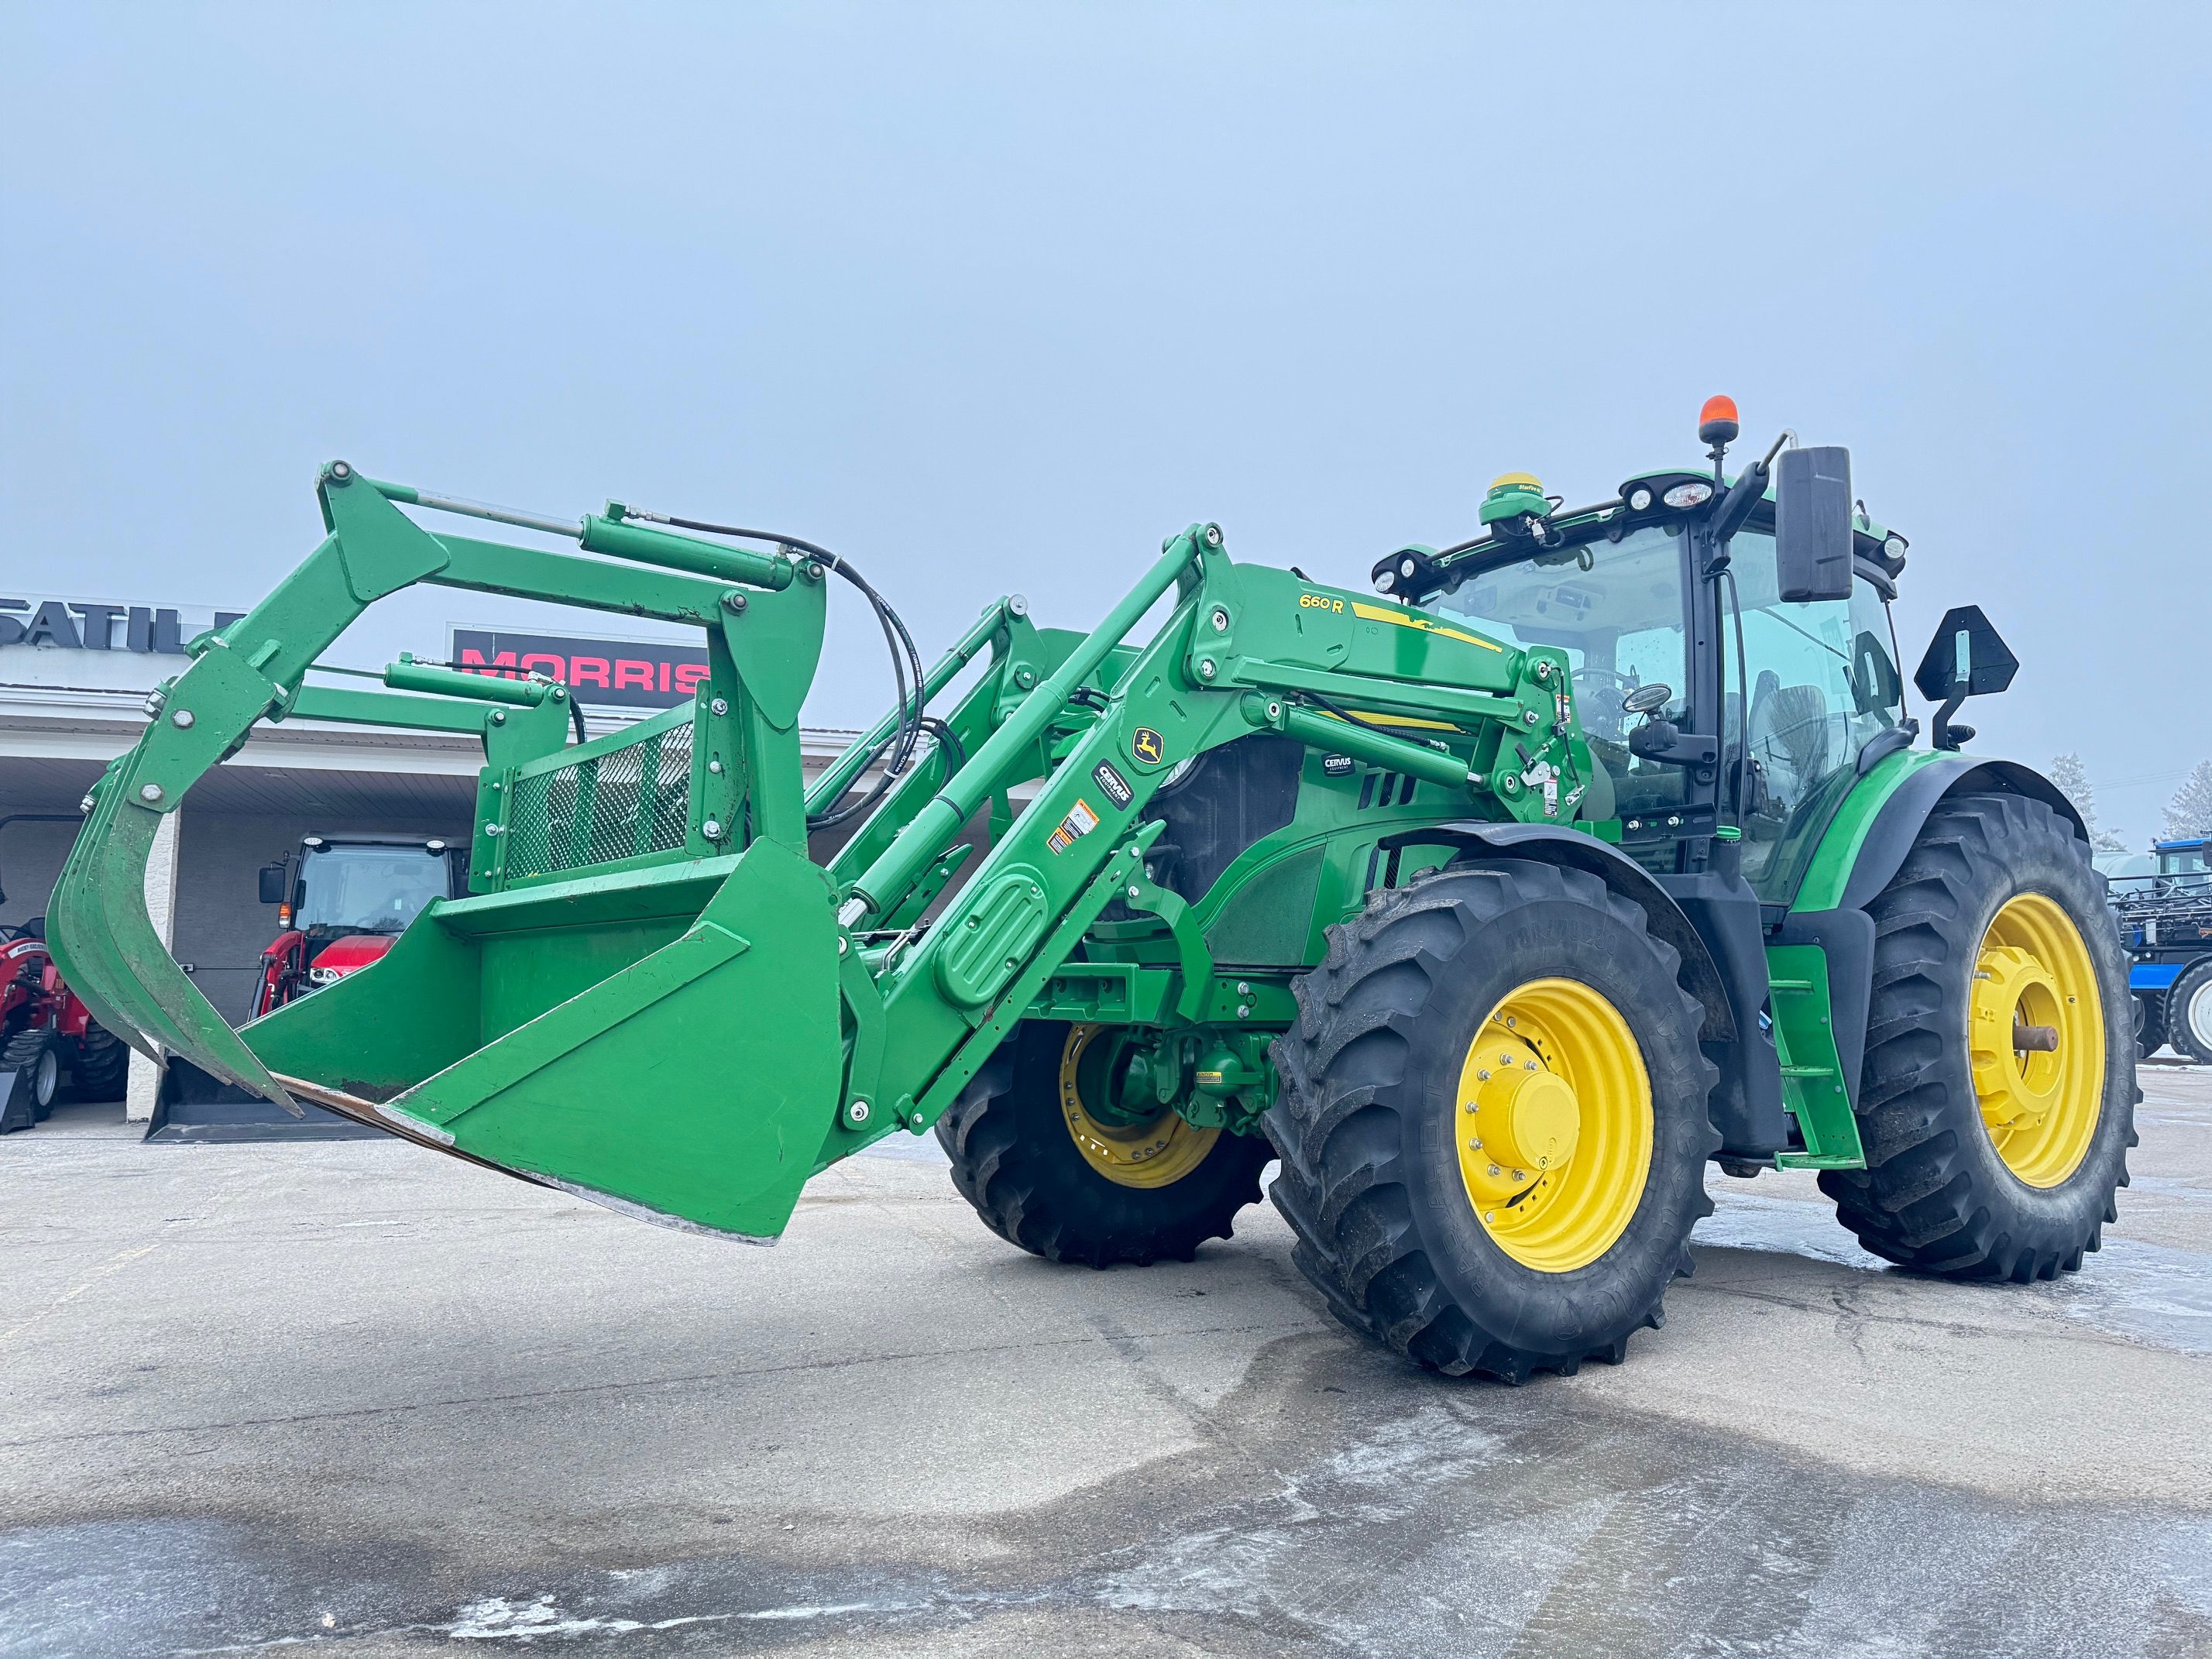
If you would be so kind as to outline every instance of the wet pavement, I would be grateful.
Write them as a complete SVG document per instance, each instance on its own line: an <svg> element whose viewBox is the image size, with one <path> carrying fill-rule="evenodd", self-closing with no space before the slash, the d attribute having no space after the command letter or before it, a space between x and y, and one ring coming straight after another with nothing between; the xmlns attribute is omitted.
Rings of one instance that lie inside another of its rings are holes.
<svg viewBox="0 0 2212 1659"><path fill-rule="evenodd" d="M1621 1366L1513 1389L1439 1382L1358 1342L1328 1321L1289 1264L1286 1233L1266 1207L1194 1264L1096 1273L1036 1262L987 1234L952 1191L932 1142L895 1142L818 1180L779 1249L751 1250L658 1230L397 1145L147 1146L84 1108L0 1144L0 1655L233 1653L310 1644L334 1655L482 1652L895 1654L2203 1655L2212 1639L2212 1071L2147 1066L2136 1176L2102 1253L2059 1284L1990 1289L1912 1279L1864 1255L1804 1176L1712 1181L1719 1208L1697 1234L1698 1271Z"/></svg>

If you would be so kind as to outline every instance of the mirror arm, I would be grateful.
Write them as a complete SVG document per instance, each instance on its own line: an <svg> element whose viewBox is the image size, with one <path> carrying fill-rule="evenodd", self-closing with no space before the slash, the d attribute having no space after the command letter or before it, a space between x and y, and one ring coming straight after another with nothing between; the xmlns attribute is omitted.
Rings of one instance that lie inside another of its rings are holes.
<svg viewBox="0 0 2212 1659"><path fill-rule="evenodd" d="M1934 713L1931 718L1931 744L1936 750L1954 751L1975 734L1973 727L1952 726L1949 717L1957 712L1967 696L1967 681L1954 681L1949 696Z"/></svg>
<svg viewBox="0 0 2212 1659"><path fill-rule="evenodd" d="M1712 515L1712 533L1717 542L1724 542L1740 529L1753 507L1765 495L1771 482L1772 464L1785 446L1796 444L1796 432L1786 428L1778 437L1765 457L1751 464L1737 479Z"/></svg>

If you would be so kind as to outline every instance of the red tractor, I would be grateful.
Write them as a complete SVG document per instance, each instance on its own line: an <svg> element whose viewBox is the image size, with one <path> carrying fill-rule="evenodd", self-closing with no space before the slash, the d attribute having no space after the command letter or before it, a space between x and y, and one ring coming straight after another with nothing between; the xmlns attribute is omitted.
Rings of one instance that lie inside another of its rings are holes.
<svg viewBox="0 0 2212 1659"><path fill-rule="evenodd" d="M94 1020L85 1005L64 985L44 941L43 918L35 917L18 927L0 926L0 1134L23 1129L46 1118L65 1090L79 1099L107 1100L122 1097L130 1050ZM77 821L75 815L16 814L0 819L0 829L20 821Z"/></svg>
<svg viewBox="0 0 2212 1659"><path fill-rule="evenodd" d="M379 959L432 899L466 894L468 848L440 839L380 836L307 836L296 853L263 867L259 873L259 899L279 907L280 933L263 952L251 1014L256 1018Z"/></svg>

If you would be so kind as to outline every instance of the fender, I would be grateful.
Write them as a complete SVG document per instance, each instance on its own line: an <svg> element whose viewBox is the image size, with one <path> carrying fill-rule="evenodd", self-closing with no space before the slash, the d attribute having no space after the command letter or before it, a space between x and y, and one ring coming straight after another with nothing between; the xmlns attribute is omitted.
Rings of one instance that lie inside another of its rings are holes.
<svg viewBox="0 0 2212 1659"><path fill-rule="evenodd" d="M1723 977L1707 945L1680 905L1650 872L1611 845L1582 831L1551 824L1463 820L1401 831L1382 838L1377 844L1386 852L1407 845L1454 845L1468 851L1557 863L1591 873L1645 909L1651 932L1674 949L1682 959L1681 981L1705 1010L1706 1040L1735 1042L1740 1035Z"/></svg>
<svg viewBox="0 0 2212 1659"><path fill-rule="evenodd" d="M2068 823L2079 840L2089 839L2079 811L2056 786L2028 767L2002 760L1976 761L1954 753L1905 751L1882 759L1859 786L1874 798L1856 836L1849 830L1857 790L1830 828L1834 848L1823 848L1772 942L1817 945L1828 955L1833 1035L1849 1100L1858 1104L1869 1011L1875 935L1864 908L1897 874L1929 815L1944 798L1960 793L2010 793L2043 801Z"/></svg>
<svg viewBox="0 0 2212 1659"><path fill-rule="evenodd" d="M1905 750L1878 763L1848 799L1790 908L1796 913L1863 908L1896 875L1929 814L1942 799L1953 794L1972 793L2009 793L2042 801L2060 816L2084 843L2089 838L2078 811L2054 785L2031 768L2002 760L1975 761L1960 755ZM1863 790L1871 810L1854 810ZM1863 825L1855 836L1848 826L1854 817Z"/></svg>

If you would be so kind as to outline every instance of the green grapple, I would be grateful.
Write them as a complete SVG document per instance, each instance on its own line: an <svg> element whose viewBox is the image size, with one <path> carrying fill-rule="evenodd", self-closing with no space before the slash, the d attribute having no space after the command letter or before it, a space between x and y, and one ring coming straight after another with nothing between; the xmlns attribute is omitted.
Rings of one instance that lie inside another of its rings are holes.
<svg viewBox="0 0 2212 1659"><path fill-rule="evenodd" d="M1966 761L1940 715L1935 748L1917 746L1886 636L1869 659L1828 614L1887 598L1902 544L1792 477L1796 450L1730 479L1711 471L1646 475L1599 507L1564 514L1517 475L1473 543L1393 554L1361 592L1232 559L1213 524L1175 534L1118 606L1089 634L1036 627L1018 597L994 603L913 691L808 787L798 721L818 664L833 556L802 543L693 534L618 506L573 522L494 509L325 467L321 545L251 614L192 642L191 666L155 694L145 736L101 777L51 908L54 955L100 1022L149 1055L173 1054L274 1103L313 1102L416 1142L660 1223L769 1243L788 1224L808 1177L886 1135L937 1129L986 1222L1024 1248L1094 1265L1188 1253L1251 1198L1267 1161L1306 1271L1345 1320L1440 1370L1512 1376L1612 1357L1680 1266L1705 1168L1816 1167L1875 1249L1970 1275L2020 1277L2076 1263L2109 1208L2132 1098L2131 1044L2108 1036L2102 940L1998 927L2014 895L1967 894L1960 923L2024 1000L1994 1013L1961 981L1966 1107L1990 1154L1978 1175L2095 1215L2024 1244L1900 1214L1864 1150L1898 1097L1872 997L1884 902L1968 808L2063 862L2076 827L2061 797L2024 769ZM434 902L380 960L237 1030L218 1016L158 942L143 896L157 823L265 720L475 732L483 743L466 896ZM710 665L692 700L609 736L574 743L566 687L399 660L374 690L310 683L319 656L377 599L425 581L696 627ZM1770 617L1791 624L1842 665L1784 686L1754 660ZM573 538L575 553L433 532L421 513L507 522ZM1499 1310L1585 1304L1592 1274L1622 1278L1612 1311L1530 1322ZM1969 688L1968 647L1940 641L1938 696ZM1976 1044L1988 1019L2023 1044L1990 1060ZM1474 1075L1492 1035L1510 1038L1509 1066Z"/></svg>

